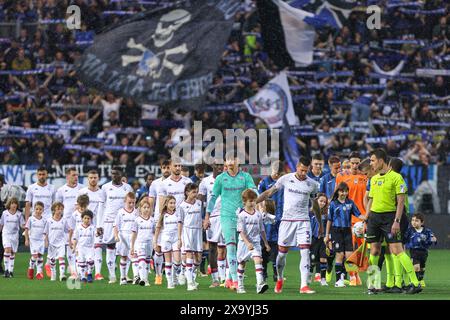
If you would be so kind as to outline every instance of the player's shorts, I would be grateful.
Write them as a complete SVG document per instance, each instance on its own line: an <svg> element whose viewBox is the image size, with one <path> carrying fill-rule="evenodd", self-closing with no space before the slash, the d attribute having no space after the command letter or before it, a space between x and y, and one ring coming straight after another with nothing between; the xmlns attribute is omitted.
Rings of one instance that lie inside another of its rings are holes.
<svg viewBox="0 0 450 320"><path fill-rule="evenodd" d="M343 227L332 227L331 229L331 233L333 240L334 251L337 252L349 252L353 251L352 232L350 227L346 228L347 227L341 228Z"/></svg>
<svg viewBox="0 0 450 320"><path fill-rule="evenodd" d="M428 254L427 250L414 249L410 249L410 255L413 262L413 265L419 264L421 269L423 269L425 268L428 255Z"/></svg>
<svg viewBox="0 0 450 320"><path fill-rule="evenodd" d="M129 233L131 234L119 234L120 241L117 244L117 246L116 255L124 257L128 257L130 255L131 241L131 235L133 234Z"/></svg>
<svg viewBox="0 0 450 320"><path fill-rule="evenodd" d="M113 220L106 218L103 224L103 236L102 243L107 244L113 244L115 243L114 232L114 227L113 229L114 222Z"/></svg>
<svg viewBox="0 0 450 320"><path fill-rule="evenodd" d="M163 233L161 236L161 250L163 253L173 251L179 251L182 249L178 247L178 234L176 233L166 233L168 234Z"/></svg>
<svg viewBox="0 0 450 320"><path fill-rule="evenodd" d="M139 258L140 257L144 256L147 257L151 257L153 249L152 242L150 241L148 242L135 242L135 252Z"/></svg>
<svg viewBox="0 0 450 320"><path fill-rule="evenodd" d="M237 218L226 217L220 216L220 222L223 235L224 239L225 245L232 244L238 245L237 244Z"/></svg>
<svg viewBox="0 0 450 320"><path fill-rule="evenodd" d="M182 238L183 253L184 252L203 252L202 230L203 229L189 228L183 227Z"/></svg>
<svg viewBox="0 0 450 320"><path fill-rule="evenodd" d="M220 216L215 216L210 218L210 226L207 230L206 232L207 236L207 241L209 242L216 243L220 246L221 246L225 245L220 222Z"/></svg>
<svg viewBox="0 0 450 320"><path fill-rule="evenodd" d="M12 252L16 253L18 248L19 242L19 235L17 234L10 234L2 233L2 236L3 248L11 248Z"/></svg>
<svg viewBox="0 0 450 320"><path fill-rule="evenodd" d="M76 260L79 261L93 261L95 256L94 253L94 247L91 247L77 246L77 251Z"/></svg>
<svg viewBox="0 0 450 320"><path fill-rule="evenodd" d="M252 242L253 246L253 250L250 251L244 242L240 240L238 243L237 250L237 259L238 263L244 262L256 257L261 257L262 259L262 251L260 242Z"/></svg>
<svg viewBox="0 0 450 320"><path fill-rule="evenodd" d="M278 245L285 247L293 247L295 246L309 248L311 244L311 225L309 220L295 221L288 221L282 220L280 224L278 238Z"/></svg>
<svg viewBox="0 0 450 320"><path fill-rule="evenodd" d="M367 235L367 243L381 242L383 236L387 243L397 243L402 242L402 233L398 232L395 236L391 234L391 229L395 219L395 212L379 213L370 212L368 218L366 235Z"/></svg>
<svg viewBox="0 0 450 320"><path fill-rule="evenodd" d="M48 253L47 257L50 259L53 259L64 258L66 254L66 246L64 245L57 246L51 245L49 245L48 249Z"/></svg>
<svg viewBox="0 0 450 320"><path fill-rule="evenodd" d="M30 253L33 255L38 254L43 255L45 251L45 244L44 240L36 240L30 239Z"/></svg>
<svg viewBox="0 0 450 320"><path fill-rule="evenodd" d="M326 254L326 249L324 241L323 242L324 238L317 238L313 237L312 239L310 251L311 259L311 261L316 261L318 262L320 258L325 259L329 257Z"/></svg>

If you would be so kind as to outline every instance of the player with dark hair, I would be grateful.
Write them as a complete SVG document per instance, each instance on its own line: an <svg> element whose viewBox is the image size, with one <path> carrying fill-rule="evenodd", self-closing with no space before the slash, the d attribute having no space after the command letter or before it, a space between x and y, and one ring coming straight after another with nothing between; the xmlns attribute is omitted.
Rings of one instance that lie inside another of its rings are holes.
<svg viewBox="0 0 450 320"><path fill-rule="evenodd" d="M311 168L307 175L309 177L317 182L320 182L320 180L323 175L323 171L324 163L325 163L324 158L322 154L315 154L312 158L311 164L310 167Z"/></svg>
<svg viewBox="0 0 450 320"><path fill-rule="evenodd" d="M404 252L402 244L402 235L400 231L400 224L404 209L406 189L406 184L402 176L389 168L387 162L387 153L382 149L378 148L371 152L370 158L372 170L377 173L371 180L368 207L370 211L367 228L367 240L371 245L369 263L371 265L377 265L380 252L381 242L382 235L387 242L394 259L399 259L400 264L394 262L395 274L401 276L402 271L399 265L404 267L408 275L412 284L406 293L411 294L420 293L422 289L414 271L413 266L407 254ZM369 288L369 294L375 293L374 288Z"/></svg>
<svg viewBox="0 0 450 320"><path fill-rule="evenodd" d="M301 156L297 164L296 172L287 174L277 180L276 184L258 197L257 203L262 202L279 190L284 188L284 203L283 214L279 230L277 263L277 274L278 278L275 290L276 293L281 293L284 280L283 273L286 263L286 258L289 247L297 246L300 250L301 257L300 262L301 283L300 292L308 294L315 293L307 284L309 275L311 236L311 225L309 217L309 207L310 199L314 198L318 192L319 188L319 184L314 180L308 177L307 173L311 163L311 159Z"/></svg>
<svg viewBox="0 0 450 320"><path fill-rule="evenodd" d="M411 225L408 229L405 235L406 243L406 248L410 250L410 255L413 262L415 272L418 279L422 287L425 287L424 275L425 273L425 268L428 255L428 250L432 243L436 244L437 240L432 230L424 226L425 216L420 213L415 213L412 217Z"/></svg>

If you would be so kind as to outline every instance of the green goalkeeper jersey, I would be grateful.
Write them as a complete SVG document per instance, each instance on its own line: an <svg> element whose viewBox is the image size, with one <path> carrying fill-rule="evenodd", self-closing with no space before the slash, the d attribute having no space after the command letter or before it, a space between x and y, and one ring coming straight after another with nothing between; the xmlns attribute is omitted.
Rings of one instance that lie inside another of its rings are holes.
<svg viewBox="0 0 450 320"><path fill-rule="evenodd" d="M242 199L241 195L243 191L250 188L257 192L256 186L250 174L240 170L235 176L231 176L228 172L224 172L217 176L212 191L212 197L208 205L207 212L212 212L217 198L221 195L221 209L220 213L221 217L224 217L232 219L236 219L236 210L240 207L242 207Z"/></svg>

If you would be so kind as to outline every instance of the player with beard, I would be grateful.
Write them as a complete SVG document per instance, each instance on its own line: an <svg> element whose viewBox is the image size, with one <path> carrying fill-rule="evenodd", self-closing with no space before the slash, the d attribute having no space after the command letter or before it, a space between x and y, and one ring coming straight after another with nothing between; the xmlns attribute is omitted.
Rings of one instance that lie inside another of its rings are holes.
<svg viewBox="0 0 450 320"><path fill-rule="evenodd" d="M171 173L170 169L171 161L169 160L163 160L160 165L161 172L162 176L153 181L150 187L149 192L149 200L150 206L152 211L150 215L153 216L155 223L159 220L159 216L160 212L159 206L160 200L158 195L160 186L163 181L169 177ZM155 270L155 285L162 285L162 270L164 261L164 257L161 248L160 243L160 239L157 240L157 245L154 249L154 253L153 257Z"/></svg>
<svg viewBox="0 0 450 320"><path fill-rule="evenodd" d="M77 171L75 167L71 167L65 170L66 176L66 184L59 188L56 193L55 197L55 201L63 203L64 206L63 219L70 219L72 215L76 208L76 202L78 195L80 189L84 188L84 185L78 183L78 175ZM72 274L76 278L76 260L75 254L71 248L68 245L66 253L71 275ZM47 260L45 268L47 276L51 278L51 267ZM69 241L69 236L67 233L67 241Z"/></svg>
<svg viewBox="0 0 450 320"><path fill-rule="evenodd" d="M217 201L213 211L209 217L211 226L207 231L207 238L209 245L209 262L211 269L212 283L210 287L216 287L225 281L226 260L225 262L226 254L226 248L225 246L220 223L220 200ZM202 201L205 208L207 207L210 200L211 200L214 183L218 175L223 172L223 164L214 163L212 166L213 174L202 179L199 188L199 192L198 199Z"/></svg>
<svg viewBox="0 0 450 320"><path fill-rule="evenodd" d="M95 170L90 170L87 177L88 179L88 186L84 188L80 189L78 195L82 195L86 194L89 198L89 203L88 210L93 211L94 219L93 223L97 228L97 235L95 238L94 252L95 276L95 280L103 280L104 278L101 273L101 269L103 260L102 256L103 254L102 234L102 230L99 223L99 216L103 216L104 204L106 200L106 196L104 190L101 189L99 185L99 173Z"/></svg>
<svg viewBox="0 0 450 320"><path fill-rule="evenodd" d="M159 208L162 208L167 196L173 196L176 200L176 210L178 210L185 197L184 191L187 184L193 181L189 178L181 175L181 164L176 162L172 158L170 167L171 175L161 183L159 190ZM186 279L184 275L185 269L186 254L183 252L183 248L180 248L182 257L181 256L182 267L179 263L175 263L179 261L174 260L173 267L173 271L174 285L186 285ZM174 254L177 254L176 250L174 250Z"/></svg>

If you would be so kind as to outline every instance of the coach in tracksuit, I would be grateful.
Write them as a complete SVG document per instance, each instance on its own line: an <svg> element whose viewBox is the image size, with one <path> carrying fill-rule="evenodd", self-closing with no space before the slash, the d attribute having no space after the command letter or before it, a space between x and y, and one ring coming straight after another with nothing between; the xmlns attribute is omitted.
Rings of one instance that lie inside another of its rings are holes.
<svg viewBox="0 0 450 320"><path fill-rule="evenodd" d="M273 194L270 199L274 200L276 208L275 215L275 224L266 224L265 226L266 236L271 248L270 252L263 250L262 254L263 258L263 270L264 281L268 278L267 269L268 262L271 261L273 269L273 280L277 281L276 259L278 252L278 232L281 220L283 209L283 189ZM261 180L258 186L258 192L261 194L272 187L283 174L284 168L284 163L276 160L271 167L272 172L271 175L266 177Z"/></svg>

